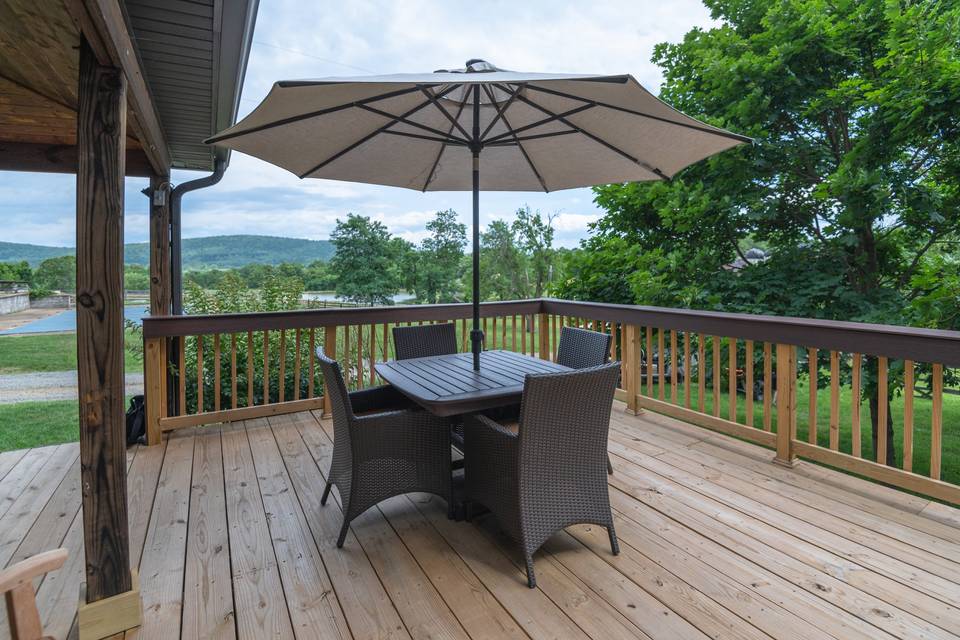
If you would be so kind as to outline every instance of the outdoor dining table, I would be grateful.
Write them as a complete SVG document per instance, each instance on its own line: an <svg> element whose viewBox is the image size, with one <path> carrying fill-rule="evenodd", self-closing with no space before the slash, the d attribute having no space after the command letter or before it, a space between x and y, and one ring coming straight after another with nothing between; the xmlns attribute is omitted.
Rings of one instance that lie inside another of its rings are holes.
<svg viewBox="0 0 960 640"><path fill-rule="evenodd" d="M520 404L525 375L569 371L568 367L545 360L509 351L492 350L481 352L481 370L475 371L472 365L472 353L462 353L382 362L374 365L381 378L418 404L438 416L453 416L500 407Z"/></svg>

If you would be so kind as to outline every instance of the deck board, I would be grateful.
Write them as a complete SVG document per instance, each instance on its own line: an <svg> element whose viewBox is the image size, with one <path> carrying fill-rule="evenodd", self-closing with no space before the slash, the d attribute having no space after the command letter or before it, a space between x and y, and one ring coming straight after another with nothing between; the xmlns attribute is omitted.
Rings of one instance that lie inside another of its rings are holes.
<svg viewBox="0 0 960 640"><path fill-rule="evenodd" d="M332 451L332 425L312 411L181 431L156 446L131 448L128 461L132 566L140 567L145 625L125 638L470 638L480 640L499 638L734 638L799 640L810 637L855 639L960 638L960 510L807 463L789 469L769 463L773 452L657 414L626 415L618 402L611 420L611 502L623 553L612 557L605 529L581 524L555 536L536 556L539 588L527 590L520 553L489 515L470 523L449 521L441 498L413 493L386 501L355 520L343 549L334 547L342 516L336 491L326 507L319 504ZM75 608L83 572L77 444L0 453L0 566L62 544L71 551L67 566L37 583L42 618L54 638L75 636Z"/></svg>

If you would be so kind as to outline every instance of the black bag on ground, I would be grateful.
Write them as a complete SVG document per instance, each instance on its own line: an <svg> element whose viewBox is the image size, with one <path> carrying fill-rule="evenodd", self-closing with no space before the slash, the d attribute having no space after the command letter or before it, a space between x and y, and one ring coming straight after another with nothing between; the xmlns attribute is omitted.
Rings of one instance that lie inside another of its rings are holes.
<svg viewBox="0 0 960 640"><path fill-rule="evenodd" d="M136 395L131 398L129 407L126 413L126 438L127 446L131 446L135 444L145 444L145 408L143 395Z"/></svg>

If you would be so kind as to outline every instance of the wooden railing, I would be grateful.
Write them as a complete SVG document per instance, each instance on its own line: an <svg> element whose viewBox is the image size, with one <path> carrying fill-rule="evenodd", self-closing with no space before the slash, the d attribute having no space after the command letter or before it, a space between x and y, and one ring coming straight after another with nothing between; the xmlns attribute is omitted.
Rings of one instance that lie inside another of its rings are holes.
<svg viewBox="0 0 960 640"><path fill-rule="evenodd" d="M774 461L788 466L803 457L953 503L960 503L960 478L942 478L945 428L952 435L951 446L960 446L960 425L944 425L944 379L953 367L960 367L960 332L877 325L542 299L481 304L486 349L506 349L552 359L562 326L578 326L612 334L611 357L621 360L621 384L617 394L631 412L654 411L775 449ZM392 358L391 326L451 321L456 324L460 349L468 351L470 304L312 310L276 313L145 318L144 327L149 442L159 442L162 433L176 428L312 409L324 409L323 381L313 355L317 346L340 362L351 389L378 384L373 363ZM892 418L901 426L896 458L886 465L892 446L885 427ZM893 380L902 380L902 396L872 392L890 387ZM875 447L871 439L871 395L878 427ZM166 370L175 372L176 388L168 395Z"/></svg>

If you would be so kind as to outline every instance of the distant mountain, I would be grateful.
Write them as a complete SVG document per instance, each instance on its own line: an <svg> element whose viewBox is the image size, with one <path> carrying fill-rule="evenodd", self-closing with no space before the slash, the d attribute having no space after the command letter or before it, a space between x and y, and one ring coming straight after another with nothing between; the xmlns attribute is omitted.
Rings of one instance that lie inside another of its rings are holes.
<svg viewBox="0 0 960 640"><path fill-rule="evenodd" d="M267 264L278 264L285 262L306 264L318 260L329 260L335 251L331 241L252 235L234 235L183 239L183 265L185 269L216 268L233 268L252 263ZM33 268L47 258L74 254L76 249L68 247L55 247L27 244L0 242L0 262L18 262L26 259ZM149 261L149 247L147 243L133 243L125 245L125 263L147 265Z"/></svg>

